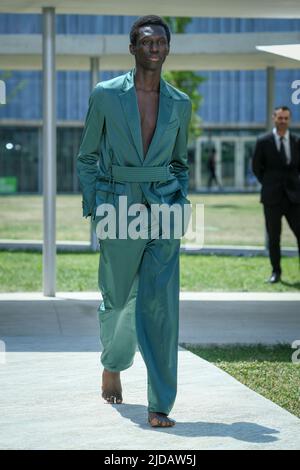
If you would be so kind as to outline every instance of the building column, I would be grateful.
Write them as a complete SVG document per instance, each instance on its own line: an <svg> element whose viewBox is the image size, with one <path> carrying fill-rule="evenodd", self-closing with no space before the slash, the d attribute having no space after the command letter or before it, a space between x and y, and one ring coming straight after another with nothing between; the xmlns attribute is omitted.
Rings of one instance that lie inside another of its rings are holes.
<svg viewBox="0 0 300 470"><path fill-rule="evenodd" d="M273 127L273 124L272 117L275 104L275 67L267 67L266 72L266 84L267 90L266 111L266 125L267 131L271 131Z"/></svg>
<svg viewBox="0 0 300 470"><path fill-rule="evenodd" d="M239 138L238 137L235 141L234 145L235 153L235 185L236 189L241 190L245 189L245 166L243 146L244 146L243 141Z"/></svg>
<svg viewBox="0 0 300 470"><path fill-rule="evenodd" d="M91 90L95 87L99 80L99 70L100 62L99 57L91 57L90 60L90 86ZM99 247L97 237L95 231L94 231L92 226L92 222L91 221L90 228L90 246L93 252L94 251L98 251Z"/></svg>
<svg viewBox="0 0 300 470"><path fill-rule="evenodd" d="M0 104L4 105L5 103L6 105L6 85L4 81L0 80Z"/></svg>
<svg viewBox="0 0 300 470"><path fill-rule="evenodd" d="M38 177L38 193L39 195L43 195L43 131L42 127L38 127Z"/></svg>
<svg viewBox="0 0 300 470"><path fill-rule="evenodd" d="M201 189L201 157L202 159L201 150L201 145L202 141L200 137L196 140L195 159L195 189L196 191L200 191Z"/></svg>
<svg viewBox="0 0 300 470"><path fill-rule="evenodd" d="M216 173L218 180L221 185L223 185L222 178L222 148L221 137L216 137L214 141L214 146L216 150Z"/></svg>
<svg viewBox="0 0 300 470"><path fill-rule="evenodd" d="M54 297L56 293L56 81L55 58L55 8L50 7L42 8L43 24L43 291L44 295Z"/></svg>
<svg viewBox="0 0 300 470"><path fill-rule="evenodd" d="M267 67L266 72L266 85L267 89L266 110L266 131L272 131L273 126L273 122L272 117L275 104L275 67ZM267 231L265 228L265 254L268 255L269 253L269 241Z"/></svg>

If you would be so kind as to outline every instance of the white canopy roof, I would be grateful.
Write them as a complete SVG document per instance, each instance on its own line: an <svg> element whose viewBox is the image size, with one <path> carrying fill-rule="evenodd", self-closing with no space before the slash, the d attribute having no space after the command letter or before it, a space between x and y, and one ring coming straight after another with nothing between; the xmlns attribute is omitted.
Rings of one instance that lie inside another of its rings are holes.
<svg viewBox="0 0 300 470"><path fill-rule="evenodd" d="M300 44L280 44L282 45L257 46L258 50L278 55L287 58L292 59L295 61L300 61ZM299 68L299 64L298 62L298 66Z"/></svg>
<svg viewBox="0 0 300 470"><path fill-rule="evenodd" d="M283 57L267 54L255 47L264 43L263 51L277 43L288 44L300 42L300 33L242 33L240 34L195 34L173 35L171 43L171 53L167 59L164 68L174 70L250 70L261 69L271 66L278 68L299 68L299 63L291 57ZM56 65L58 70L90 70L90 57L100 57L100 70L125 70L133 66L134 60L130 54L128 48L129 39L127 35L56 35ZM18 70L38 70L42 68L42 35L0 35L0 69Z"/></svg>
<svg viewBox="0 0 300 470"><path fill-rule="evenodd" d="M40 12L42 7L55 7L57 13L98 14L131 15L142 15L152 13L169 16L217 17L280 18L300 18L300 4L299 0L198 0L152 0L150 4L141 0L110 0L106 1L102 0L1 0L0 5L0 12L31 13L35 13Z"/></svg>

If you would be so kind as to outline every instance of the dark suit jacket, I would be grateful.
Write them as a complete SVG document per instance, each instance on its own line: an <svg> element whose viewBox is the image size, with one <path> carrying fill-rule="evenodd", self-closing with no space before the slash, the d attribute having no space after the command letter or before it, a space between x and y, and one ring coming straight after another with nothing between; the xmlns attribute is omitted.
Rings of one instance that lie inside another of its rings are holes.
<svg viewBox="0 0 300 470"><path fill-rule="evenodd" d="M291 161L289 165L283 160L277 148L275 138L273 133L268 133L257 140L253 158L253 171L258 180L262 184L261 195L261 202L267 205L272 205L279 204L285 193L292 203L300 204L300 140L294 135L290 134Z"/></svg>

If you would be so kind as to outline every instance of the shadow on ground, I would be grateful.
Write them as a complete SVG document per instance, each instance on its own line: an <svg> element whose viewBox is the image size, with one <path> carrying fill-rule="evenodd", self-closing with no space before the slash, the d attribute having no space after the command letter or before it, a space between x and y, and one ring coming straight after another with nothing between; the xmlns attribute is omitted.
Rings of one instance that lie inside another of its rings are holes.
<svg viewBox="0 0 300 470"><path fill-rule="evenodd" d="M286 281L281 280L281 284L287 287L290 287L300 290L300 282L290 283Z"/></svg>
<svg viewBox="0 0 300 470"><path fill-rule="evenodd" d="M232 438L239 441L254 443L271 443L279 440L274 434L280 434L278 430L266 427L249 422L238 422L231 424L203 422L199 421L194 422L186 421L178 421L174 427L170 428L151 428L147 422L147 407L140 405L128 404L124 403L121 405L111 405L107 404L107 406L113 406L120 414L123 418L128 419L135 424L144 429L152 429L157 432L169 433L173 435L188 437L217 437Z"/></svg>

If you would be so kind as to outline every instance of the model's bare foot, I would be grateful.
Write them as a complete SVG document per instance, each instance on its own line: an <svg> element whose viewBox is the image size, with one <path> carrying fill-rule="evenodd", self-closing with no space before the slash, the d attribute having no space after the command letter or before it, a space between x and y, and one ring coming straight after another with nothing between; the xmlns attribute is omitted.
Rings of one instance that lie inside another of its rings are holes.
<svg viewBox="0 0 300 470"><path fill-rule="evenodd" d="M166 414L158 412L149 412L148 417L148 421L152 427L171 427L175 425L175 421L168 418Z"/></svg>
<svg viewBox="0 0 300 470"><path fill-rule="evenodd" d="M102 376L102 397L109 403L114 404L112 403L121 404L122 402L122 390L120 378L120 372L112 372L105 369L104 368Z"/></svg>

